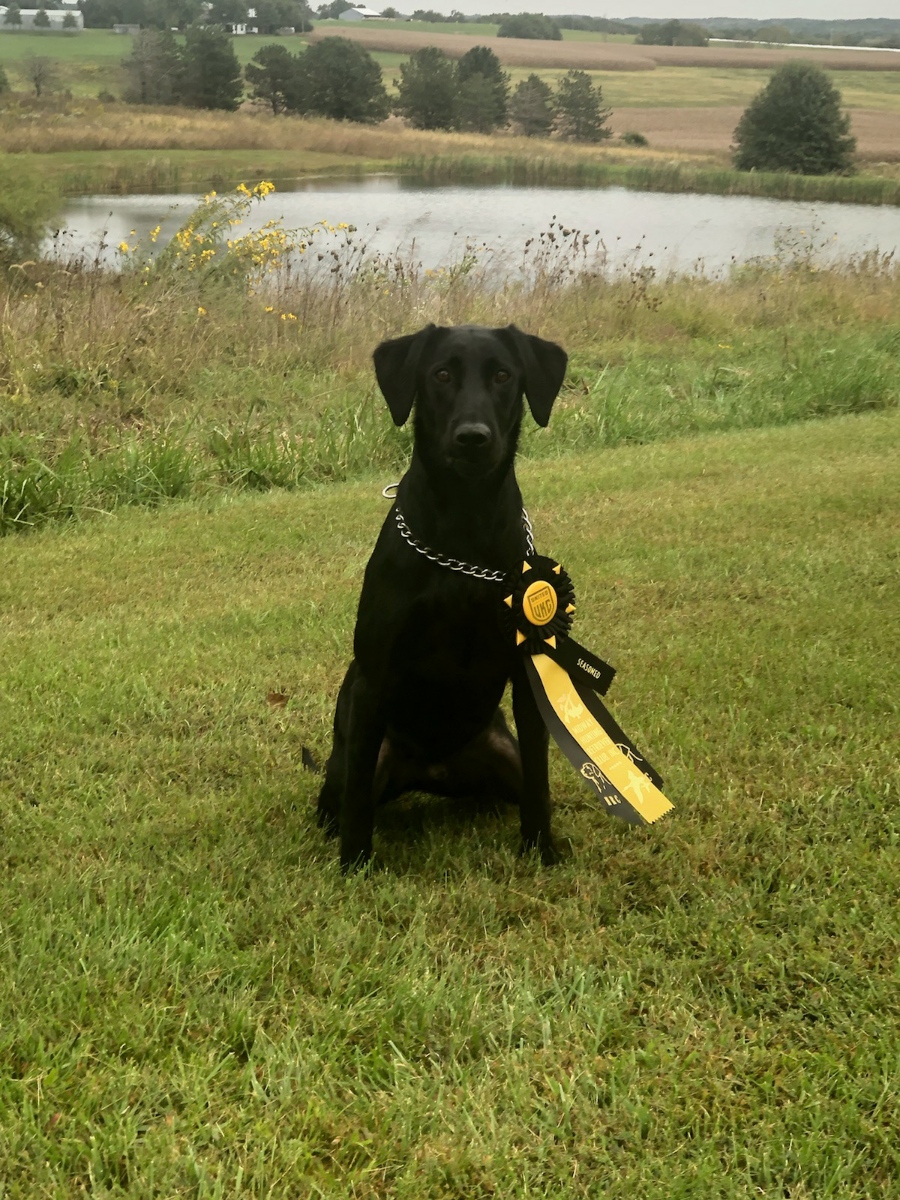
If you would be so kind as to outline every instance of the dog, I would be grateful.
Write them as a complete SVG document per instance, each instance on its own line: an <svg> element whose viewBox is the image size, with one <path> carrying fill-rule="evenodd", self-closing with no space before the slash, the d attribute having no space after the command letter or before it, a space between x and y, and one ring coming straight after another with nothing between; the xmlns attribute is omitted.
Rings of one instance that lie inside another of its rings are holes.
<svg viewBox="0 0 900 1200"><path fill-rule="evenodd" d="M552 834L548 770L548 732L536 704L514 635L503 623L503 575L520 568L532 544L514 470L525 397L536 423L545 427L566 373L567 355L560 346L515 328L426 326L418 332L381 343L373 353L377 381L396 425L402 426L414 411L413 455L365 570L354 636L354 655L339 691L334 720L333 746L318 799L318 822L330 837L339 833L342 870L363 866L371 857L375 807L414 789L444 796L489 796L519 804L523 851L535 850L548 866L559 857ZM517 739L511 734L499 704L510 680Z"/></svg>

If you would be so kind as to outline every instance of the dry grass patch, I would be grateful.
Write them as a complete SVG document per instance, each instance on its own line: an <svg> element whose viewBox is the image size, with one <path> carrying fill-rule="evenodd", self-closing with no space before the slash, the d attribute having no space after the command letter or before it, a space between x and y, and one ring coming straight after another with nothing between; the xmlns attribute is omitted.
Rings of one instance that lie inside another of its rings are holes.
<svg viewBox="0 0 900 1200"><path fill-rule="evenodd" d="M614 110L610 123L616 134L630 130L644 134L655 150L708 155L723 155L728 153L734 131L743 110L735 105L705 108L689 107L621 107ZM858 141L858 154L863 160L876 161L900 160L900 114L875 110L853 109L851 113L852 130Z"/></svg>

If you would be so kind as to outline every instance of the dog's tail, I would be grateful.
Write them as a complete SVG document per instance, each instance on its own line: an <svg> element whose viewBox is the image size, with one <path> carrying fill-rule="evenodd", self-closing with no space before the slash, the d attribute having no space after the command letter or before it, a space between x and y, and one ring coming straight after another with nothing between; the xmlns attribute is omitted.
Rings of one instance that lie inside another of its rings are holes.
<svg viewBox="0 0 900 1200"><path fill-rule="evenodd" d="M310 750L305 746L301 746L301 762L303 767L314 774L323 774L322 768Z"/></svg>

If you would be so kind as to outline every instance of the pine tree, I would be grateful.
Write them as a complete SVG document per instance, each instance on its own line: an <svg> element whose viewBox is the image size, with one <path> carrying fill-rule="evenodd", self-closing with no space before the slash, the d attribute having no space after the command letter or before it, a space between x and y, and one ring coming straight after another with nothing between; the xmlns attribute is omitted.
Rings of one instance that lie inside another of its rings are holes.
<svg viewBox="0 0 900 1200"><path fill-rule="evenodd" d="M413 53L408 61L400 65L400 79L393 82L399 91L394 110L406 118L413 127L423 129L452 129L455 119L458 84L455 66L443 51L435 47L427 46Z"/></svg>
<svg viewBox="0 0 900 1200"><path fill-rule="evenodd" d="M512 121L525 136L548 136L552 128L555 117L555 108L552 90L538 75L532 74L519 83L510 101L509 114Z"/></svg>
<svg viewBox="0 0 900 1200"><path fill-rule="evenodd" d="M127 81L123 96L126 102L136 104L170 105L176 102L181 91L182 63L178 47L170 30L145 29L140 31L133 39L131 54L122 62Z"/></svg>
<svg viewBox="0 0 900 1200"><path fill-rule="evenodd" d="M849 116L841 111L841 96L823 69L809 62L794 61L785 64L773 74L768 84L750 103L734 132L733 161L738 170L772 170L814 175L852 171L856 140L850 134Z"/></svg>
<svg viewBox="0 0 900 1200"><path fill-rule="evenodd" d="M178 100L187 106L197 108L235 110L239 107L243 94L243 79L241 68L232 45L230 36L222 27L192 25L187 29L182 54L183 70L178 89Z"/></svg>
<svg viewBox="0 0 900 1200"><path fill-rule="evenodd" d="M52 25L48 14L45 8L42 7L37 10L33 19L33 28L38 29L49 29Z"/></svg>
<svg viewBox="0 0 900 1200"><path fill-rule="evenodd" d="M562 136L570 140L595 143L610 137L613 132L605 125L612 111L603 107L601 88L593 84L586 72L578 70L570 70L559 82L556 99L558 127Z"/></svg>
<svg viewBox="0 0 900 1200"><path fill-rule="evenodd" d="M286 111L295 82L298 68L298 61L284 46L277 44L262 46L245 68L245 76L251 87L251 97L263 101L271 108L273 116Z"/></svg>
<svg viewBox="0 0 900 1200"><path fill-rule="evenodd" d="M361 123L378 123L388 115L390 105L382 80L380 67L368 52L357 43L342 37L329 37L311 45L299 57L293 87L287 98L289 106L294 111Z"/></svg>
<svg viewBox="0 0 900 1200"><path fill-rule="evenodd" d="M497 56L489 47L475 46L464 54L457 64L457 81L459 92L457 99L457 124L459 128L487 132L506 125L508 118L509 76L504 72Z"/></svg>
<svg viewBox="0 0 900 1200"><path fill-rule="evenodd" d="M62 29L77 29L78 27L77 21L75 15L71 12L66 12L62 24Z"/></svg>
<svg viewBox="0 0 900 1200"><path fill-rule="evenodd" d="M22 20L20 6L14 3L9 5L4 16L4 24L18 26L22 26Z"/></svg>

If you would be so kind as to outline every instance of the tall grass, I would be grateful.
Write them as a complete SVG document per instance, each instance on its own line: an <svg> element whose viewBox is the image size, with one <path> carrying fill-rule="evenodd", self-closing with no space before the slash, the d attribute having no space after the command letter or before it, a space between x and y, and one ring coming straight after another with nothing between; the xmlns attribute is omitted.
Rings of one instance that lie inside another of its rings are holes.
<svg viewBox="0 0 900 1200"><path fill-rule="evenodd" d="M394 477L408 454L409 432L395 430L375 390L368 356L377 342L428 322L516 324L561 342L572 355L568 380L547 432L526 425L522 453L533 456L892 407L900 397L896 364L900 338L900 282L891 257L874 255L824 269L814 238L783 246L773 261L736 269L728 279L659 278L646 269L609 275L602 241L556 226L524 246L513 276L474 246L440 270L424 270L411 255L375 255L348 229L321 226L291 235L274 227L227 243L231 206L259 202L250 192L238 197L210 197L154 260L139 247L123 246L121 273L104 270L98 261L25 263L0 280L0 531L30 529L48 520L226 490L300 487L375 471Z"/></svg>
<svg viewBox="0 0 900 1200"><path fill-rule="evenodd" d="M444 156L408 157L401 160L401 168L433 182L507 182L525 185L551 185L570 184L600 187L617 185L636 190L727 195L744 195L796 200L899 205L900 201L900 180L873 176L806 176L781 172L741 172L731 169L680 162L645 162L606 160L565 160L550 155L543 157L508 154L487 156L466 155L450 158Z"/></svg>

